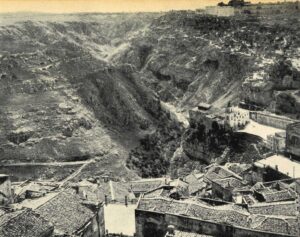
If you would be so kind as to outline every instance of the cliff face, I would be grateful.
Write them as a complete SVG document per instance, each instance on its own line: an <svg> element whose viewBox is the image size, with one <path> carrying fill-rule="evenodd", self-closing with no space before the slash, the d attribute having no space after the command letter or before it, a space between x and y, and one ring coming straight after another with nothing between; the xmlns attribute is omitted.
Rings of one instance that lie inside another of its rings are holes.
<svg viewBox="0 0 300 237"><path fill-rule="evenodd" d="M134 65L142 71L145 76L145 81L160 95L163 100L171 102L182 108L189 108L197 105L200 101L211 103L219 107L226 105L228 101L235 102L243 99L249 103L253 103L274 111L274 107L280 112L287 113L282 108L281 100L285 96L280 96L277 106L273 102L280 92L290 90L294 91L286 94L287 100L298 101L297 94L300 79L299 72L299 19L295 16L279 16L268 19L247 17L243 18L220 18L202 15L192 12L176 12L167 14L154 20L148 31L141 37L133 40L133 46L124 53L122 59ZM296 105L288 112L297 114Z"/></svg>
<svg viewBox="0 0 300 237"><path fill-rule="evenodd" d="M61 19L56 16L42 17L36 21L28 21L0 26L0 124L0 155L2 163L68 161L75 161L86 160L93 157L110 157L113 152L113 163L111 167L115 166L126 171L124 161L131 147L135 146L139 134L154 126L159 113L160 105L157 97L154 93L139 82L139 74L134 71L130 65L120 63L114 64L110 59L127 45L126 41L139 29L147 25L149 20L155 17L145 14L142 22L136 19L136 15L101 15L94 15L65 16ZM126 137L127 131L131 131L132 136Z"/></svg>
<svg viewBox="0 0 300 237"><path fill-rule="evenodd" d="M229 101L233 104L243 100L250 105L256 105L261 108L299 118L299 84L300 80L299 67L299 32L300 22L296 16L279 16L267 18L222 18L200 15L194 12L175 12L166 14L154 20L148 30L144 34L133 39L130 47L119 55L118 60L134 65L142 74L143 81L158 94L163 101L173 105L185 116L187 111L202 102L208 102L217 107L225 107ZM260 156L259 139L254 137L238 136L231 134L224 134L225 140L221 137L217 138L218 132L210 136L189 127L181 137L180 147L168 158L171 171L175 176L187 170L198 168L223 156L224 160L251 162L250 156L255 159ZM230 148L227 155L223 153L226 147ZM206 139L214 139L221 144L217 144ZM203 141L199 141L199 136L206 136Z"/></svg>
<svg viewBox="0 0 300 237"><path fill-rule="evenodd" d="M170 171L168 167L180 167L179 156L184 157L190 167L200 166L203 161L198 160L203 147L197 145L197 139L187 139L189 133L195 132L190 128L184 133L183 121L187 121L186 112L201 102L207 102L219 107L225 107L228 102L237 103L242 99L248 103L257 105L270 110L288 114L294 117L299 116L299 91L300 87L299 78L299 19L292 16L274 19L236 18L221 18L206 16L193 12L173 12L164 14L121 14L37 15L32 16L29 21L22 17L4 17L0 29L0 124L0 156L3 163L23 161L72 161L85 160L97 156L114 158L104 162L125 170L125 159L129 156L127 165L145 176L158 176ZM206 164L224 152L219 150L206 154ZM143 171L143 164L147 164Z"/></svg>

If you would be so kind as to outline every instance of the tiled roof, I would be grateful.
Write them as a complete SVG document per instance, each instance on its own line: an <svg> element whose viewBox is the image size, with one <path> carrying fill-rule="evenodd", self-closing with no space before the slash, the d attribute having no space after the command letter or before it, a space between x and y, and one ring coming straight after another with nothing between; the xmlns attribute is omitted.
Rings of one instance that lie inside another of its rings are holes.
<svg viewBox="0 0 300 237"><path fill-rule="evenodd" d="M5 214L0 217L0 236L7 237L33 237L50 236L53 231L53 226L47 221L39 215L30 209L25 209L27 210L18 211L10 213Z"/></svg>
<svg viewBox="0 0 300 237"><path fill-rule="evenodd" d="M233 163L227 163L225 166L231 171L239 175L244 172L250 169L251 169L252 165L251 164L247 164Z"/></svg>
<svg viewBox="0 0 300 237"><path fill-rule="evenodd" d="M236 177L238 179L242 180L242 178L238 175L226 168L221 166L212 166L212 168L211 166L207 172L206 171L205 178L209 180L209 181L213 181L217 179L222 179L232 177Z"/></svg>
<svg viewBox="0 0 300 237"><path fill-rule="evenodd" d="M161 213L167 213L177 215L182 215L188 218L190 217L217 223L225 224L255 230L284 234L289 234L296 237L298 235L297 217L279 216L272 216L251 214L246 209L236 205L230 204L219 206L212 206L197 202L190 201L178 201L170 199L161 198L145 199L141 198L137 209ZM282 227L284 223L284 228Z"/></svg>
<svg viewBox="0 0 300 237"><path fill-rule="evenodd" d="M295 201L290 201L286 202L282 202L264 203L258 203L251 205L248 206L248 209L251 214L271 215L293 216L295 216L297 215L297 202Z"/></svg>
<svg viewBox="0 0 300 237"><path fill-rule="evenodd" d="M264 198L266 202L275 202L289 200L295 199L297 198L294 193L287 189L278 191L270 190L263 190L258 193L261 193Z"/></svg>
<svg viewBox="0 0 300 237"><path fill-rule="evenodd" d="M286 218L288 217L283 218L260 216L254 216L259 218L263 219L257 227L254 228L257 230L276 233L281 234L285 234L295 236L299 236L299 232L297 220L296 218Z"/></svg>
<svg viewBox="0 0 300 237"><path fill-rule="evenodd" d="M130 185L127 183L120 182L116 182L110 181L110 189L111 187L110 193L112 200L120 202L124 202L125 198L126 195L127 197L127 199L130 200L135 199L134 195L131 191L130 189Z"/></svg>
<svg viewBox="0 0 300 237"><path fill-rule="evenodd" d="M144 198L148 198L163 197L169 198L176 193L182 197L183 196L187 196L189 195L185 193L187 192L181 190L176 187L167 185L165 185L151 191L144 193Z"/></svg>
<svg viewBox="0 0 300 237"><path fill-rule="evenodd" d="M130 187L133 192L141 192L141 193L149 191L157 188L161 186L166 184L164 180L162 179L149 179L145 180L141 180L135 181L130 182Z"/></svg>
<svg viewBox="0 0 300 237"><path fill-rule="evenodd" d="M156 197L163 196L164 190L163 188L159 188L148 192L144 194L144 197L148 198L152 198ZM168 190L167 192L169 193Z"/></svg>
<svg viewBox="0 0 300 237"><path fill-rule="evenodd" d="M231 189L240 188L244 186L242 182L238 179L237 179L234 177L230 177L228 178L220 179L216 179L212 182L218 183L217 184L226 189Z"/></svg>
<svg viewBox="0 0 300 237"><path fill-rule="evenodd" d="M86 224L94 215L94 214L90 209L86 207L81 204L81 199L77 195L70 192L60 192L60 193L36 209L37 214L38 213L47 220L51 222L55 227L55 232L72 234L74 233Z"/></svg>
<svg viewBox="0 0 300 237"><path fill-rule="evenodd" d="M195 175L197 174L192 173L190 174L184 178L185 182L187 182L189 184L188 191L189 189L189 194L193 194L206 187L206 183L204 182L202 177L201 174ZM201 178L198 178L199 177Z"/></svg>

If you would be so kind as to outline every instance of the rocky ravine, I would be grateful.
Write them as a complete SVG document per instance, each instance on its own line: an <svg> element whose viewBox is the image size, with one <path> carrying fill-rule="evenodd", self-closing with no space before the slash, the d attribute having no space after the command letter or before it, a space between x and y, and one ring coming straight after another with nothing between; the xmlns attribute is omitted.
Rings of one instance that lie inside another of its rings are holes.
<svg viewBox="0 0 300 237"><path fill-rule="evenodd" d="M31 21L26 21L24 16L12 17L5 15L0 28L0 123L0 155L2 163L45 161L75 161L101 157L94 167L99 175L109 169L116 173L121 172L126 177L132 177L133 173L125 167L125 159L129 155L127 166L138 171L142 176L159 176L170 171L170 167L176 170L180 164L170 166L175 158L178 162L178 157L191 163L187 169L195 169L195 162L190 160L200 157L190 157L193 149L186 154L181 145L186 142L185 128L164 108L176 108L175 115L185 121L186 112L200 102L208 102L223 108L229 101L236 103L241 99L268 109L290 114L296 118L299 114L299 38L299 19L292 16L269 20L249 18L245 19L220 18L204 16L194 12L172 12L164 14L113 14L35 15ZM162 108L160 101L165 103Z"/></svg>

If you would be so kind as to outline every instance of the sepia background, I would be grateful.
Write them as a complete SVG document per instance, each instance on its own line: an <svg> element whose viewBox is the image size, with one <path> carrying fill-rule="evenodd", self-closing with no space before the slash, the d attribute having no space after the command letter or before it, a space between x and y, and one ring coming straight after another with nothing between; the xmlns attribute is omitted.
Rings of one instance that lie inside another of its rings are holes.
<svg viewBox="0 0 300 237"><path fill-rule="evenodd" d="M112 0L108 1L104 0L0 0L0 12L14 12L23 11L46 12L59 13L82 12L129 12L152 11L184 10L188 9L192 10L210 5L217 5L215 4L222 1L216 0ZM258 1L256 0L251 3L260 2L279 2L272 0L262 0Z"/></svg>

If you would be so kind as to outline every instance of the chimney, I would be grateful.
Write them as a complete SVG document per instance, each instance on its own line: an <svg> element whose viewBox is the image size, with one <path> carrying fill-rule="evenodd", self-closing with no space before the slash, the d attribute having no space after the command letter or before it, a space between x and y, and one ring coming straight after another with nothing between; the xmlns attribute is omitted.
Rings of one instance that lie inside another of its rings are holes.
<svg viewBox="0 0 300 237"><path fill-rule="evenodd" d="M108 199L106 194L105 196L105 205L109 204L108 203Z"/></svg>

